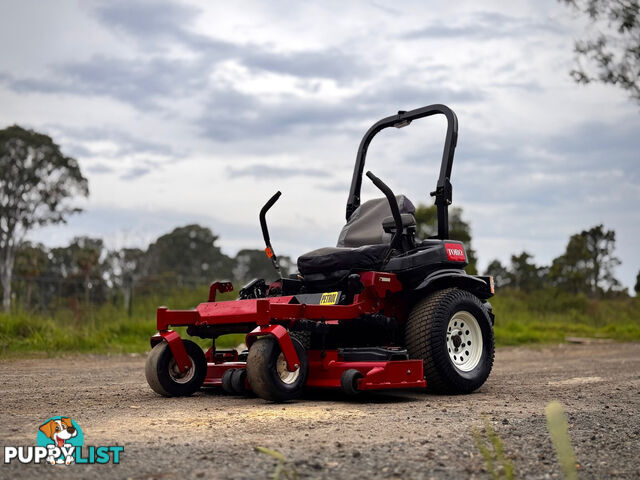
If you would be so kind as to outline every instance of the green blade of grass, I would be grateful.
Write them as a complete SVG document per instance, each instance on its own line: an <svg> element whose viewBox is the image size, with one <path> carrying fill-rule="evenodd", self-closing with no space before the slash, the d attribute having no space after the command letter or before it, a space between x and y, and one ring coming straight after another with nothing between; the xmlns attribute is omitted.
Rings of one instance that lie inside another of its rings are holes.
<svg viewBox="0 0 640 480"><path fill-rule="evenodd" d="M270 456L278 460L283 463L287 461L285 456L279 452L275 450L264 447L258 446L257 446L253 448L256 451Z"/></svg>
<svg viewBox="0 0 640 480"><path fill-rule="evenodd" d="M554 401L548 404L545 410L547 421L547 427L557 454L558 460L561 466L565 480L577 480L578 476L576 466L577 462L575 454L571 444L568 429L568 423L563 409L559 402Z"/></svg>

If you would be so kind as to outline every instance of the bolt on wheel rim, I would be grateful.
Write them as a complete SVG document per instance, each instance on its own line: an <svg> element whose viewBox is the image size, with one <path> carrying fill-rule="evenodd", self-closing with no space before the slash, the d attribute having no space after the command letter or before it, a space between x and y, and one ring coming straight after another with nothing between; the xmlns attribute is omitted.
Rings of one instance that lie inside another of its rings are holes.
<svg viewBox="0 0 640 480"><path fill-rule="evenodd" d="M291 384L295 382L298 378L300 371L299 367L294 371L292 372L287 369L287 365L286 360L283 353L280 353L277 359L276 363L276 367L277 373L281 381L286 384Z"/></svg>
<svg viewBox="0 0 640 480"><path fill-rule="evenodd" d="M183 384L187 383L192 380L195 374L195 371L193 359L189 356L189 359L191 363L188 369L184 373L180 372L179 368L173 357L169 362L169 374L172 380L177 383Z"/></svg>
<svg viewBox="0 0 640 480"><path fill-rule="evenodd" d="M482 333L477 320L472 314L466 311L458 311L453 315L448 324L446 335L446 346L450 360L457 370L464 372L468 372L474 369L479 363L482 355L483 347Z"/></svg>

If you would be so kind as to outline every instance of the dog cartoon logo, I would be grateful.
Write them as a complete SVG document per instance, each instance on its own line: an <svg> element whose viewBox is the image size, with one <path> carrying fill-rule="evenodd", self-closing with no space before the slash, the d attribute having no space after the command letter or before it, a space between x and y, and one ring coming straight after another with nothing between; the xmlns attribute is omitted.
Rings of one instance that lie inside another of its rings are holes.
<svg viewBox="0 0 640 480"><path fill-rule="evenodd" d="M48 455L45 460L51 464L63 464L68 465L75 462L75 458L76 446L83 446L83 435L81 430L77 423L69 417L52 417L40 426L37 436L37 442L38 446L45 446L48 450Z"/></svg>

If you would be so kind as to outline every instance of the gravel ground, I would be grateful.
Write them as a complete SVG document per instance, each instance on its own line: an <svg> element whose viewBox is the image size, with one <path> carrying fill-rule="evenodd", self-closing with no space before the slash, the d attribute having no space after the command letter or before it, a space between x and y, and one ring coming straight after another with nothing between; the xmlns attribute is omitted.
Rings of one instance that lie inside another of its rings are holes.
<svg viewBox="0 0 640 480"><path fill-rule="evenodd" d="M423 479L489 478L470 431L488 417L503 440L508 455L514 460L517 478L561 478L561 474L546 428L544 406L553 399L562 402L568 414L570 435L580 464L580 478L640 478L640 344L563 345L541 348L498 348L494 370L485 386L468 396L438 396L415 392L381 393L352 400L333 392L311 393L301 400L283 405L266 403L260 399L230 397L215 391L199 393L190 398L169 399L156 396L145 383L143 356L80 356L54 359L4 360L0 374L3 413L0 419L3 445L34 445L39 425L53 415L68 415L78 422L84 433L86 445L125 445L120 465L77 465L65 466L0 464L0 478L109 478L164 479L209 478L250 479L268 478L273 472L277 461L254 451L253 446L270 447L283 453L302 478L348 479L373 478Z"/></svg>

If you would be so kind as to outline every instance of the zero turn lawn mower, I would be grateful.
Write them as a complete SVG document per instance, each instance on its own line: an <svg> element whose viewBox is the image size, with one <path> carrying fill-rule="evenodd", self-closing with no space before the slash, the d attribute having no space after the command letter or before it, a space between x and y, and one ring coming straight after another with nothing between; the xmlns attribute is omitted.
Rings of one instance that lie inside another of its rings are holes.
<svg viewBox="0 0 640 480"><path fill-rule="evenodd" d="M493 312L488 300L494 293L493 278L467 274L463 269L468 263L463 243L449 239L448 210L452 197L450 178L458 128L456 113L444 105L432 105L381 119L366 132L359 146L346 209L346 223L339 236L337 246L321 248L300 256L297 261L299 273L283 277L270 241L265 215L281 195L278 191L260 211L260 222L266 246L265 250L280 278L270 283L255 278L240 290L237 300L216 302L216 293L233 291L231 282L214 282L210 287L208 300L192 310L171 310L165 307L157 308L157 334L151 337L152 350L146 362L146 378L153 391L166 396L188 396L202 387L222 387L227 393L242 394L252 391L267 401L286 401L300 395L305 388L335 388L353 396L361 391L414 388L447 393L469 393L479 388L489 376L494 360ZM436 114L445 115L448 124L439 176L434 193L438 224L436 237L416 239L415 207L407 197L395 193L370 171L365 174L385 196L361 203L360 191L368 146L378 132L389 127L403 127L418 119ZM216 349L215 338L230 333L246 333L246 351ZM183 340L171 327L186 326L188 335L213 340L207 352L191 340Z"/></svg>

